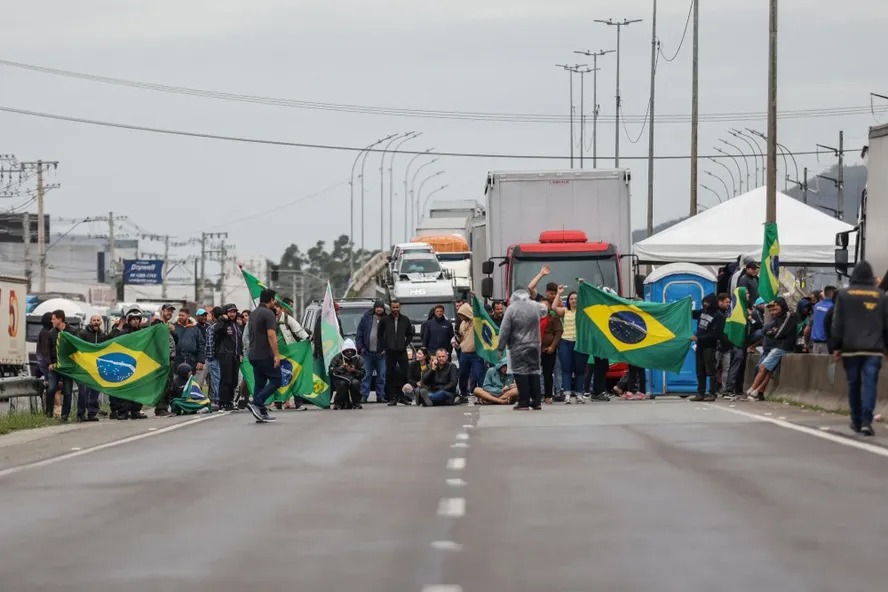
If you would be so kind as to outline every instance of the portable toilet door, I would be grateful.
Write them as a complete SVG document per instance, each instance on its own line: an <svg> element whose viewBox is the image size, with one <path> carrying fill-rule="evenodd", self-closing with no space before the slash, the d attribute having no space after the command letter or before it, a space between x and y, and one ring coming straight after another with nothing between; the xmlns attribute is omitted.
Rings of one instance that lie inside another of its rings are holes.
<svg viewBox="0 0 888 592"><path fill-rule="evenodd" d="M699 265L688 263L674 263L659 267L646 278L644 284L645 300L664 303L674 302L691 296L694 309L702 308L703 296L716 291L716 277L711 271ZM660 370L647 370L650 395L676 394L683 395L695 393L697 389L695 350L690 348L679 373Z"/></svg>

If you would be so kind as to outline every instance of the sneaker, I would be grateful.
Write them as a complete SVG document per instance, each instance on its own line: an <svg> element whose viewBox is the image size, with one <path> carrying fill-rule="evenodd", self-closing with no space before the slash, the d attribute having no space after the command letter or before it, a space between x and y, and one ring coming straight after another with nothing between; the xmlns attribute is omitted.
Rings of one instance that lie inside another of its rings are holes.
<svg viewBox="0 0 888 592"><path fill-rule="evenodd" d="M532 409L528 406L523 406L517 405L513 407L513 410L520 411L526 411Z"/></svg>
<svg viewBox="0 0 888 592"><path fill-rule="evenodd" d="M98 422L99 418L95 415L88 415L88 416L82 419L82 421L89 422Z"/></svg>
<svg viewBox="0 0 888 592"><path fill-rule="evenodd" d="M699 394L692 397L688 400L690 401L695 402L700 402L704 400L704 396L700 394Z"/></svg>
<svg viewBox="0 0 888 592"><path fill-rule="evenodd" d="M247 403L245 407L249 410L256 420L263 421L263 418L259 411L255 405L251 403Z"/></svg>
<svg viewBox="0 0 888 592"><path fill-rule="evenodd" d="M606 402L610 401L611 397L605 392L603 392L596 395L595 400L599 401Z"/></svg>
<svg viewBox="0 0 888 592"><path fill-rule="evenodd" d="M861 426L857 425L852 420L850 424L850 429L855 433L860 433L861 431Z"/></svg>
<svg viewBox="0 0 888 592"><path fill-rule="evenodd" d="M148 417L145 413L139 412L133 412L130 414L130 418L136 420L147 419Z"/></svg>
<svg viewBox="0 0 888 592"><path fill-rule="evenodd" d="M875 432L871 424L866 424L861 427L860 432L862 435L867 436L875 436Z"/></svg>
<svg viewBox="0 0 888 592"><path fill-rule="evenodd" d="M129 419L129 415L126 413L121 413L123 412L119 413L118 413L116 417L117 420L127 420Z"/></svg>
<svg viewBox="0 0 888 592"><path fill-rule="evenodd" d="M579 404L585 404L586 402L586 397L582 394L580 394L576 396L576 403Z"/></svg>
<svg viewBox="0 0 888 592"><path fill-rule="evenodd" d="M275 417L271 415L266 411L266 413L262 414L260 414L261 420L261 421L268 422L272 422L276 421L276 417Z"/></svg>
<svg viewBox="0 0 888 592"><path fill-rule="evenodd" d="M715 402L717 397L713 394L707 394L701 399L705 402Z"/></svg>
<svg viewBox="0 0 888 592"><path fill-rule="evenodd" d="M533 410L542 410L542 406L541 405L537 405L532 407Z"/></svg>
<svg viewBox="0 0 888 592"><path fill-rule="evenodd" d="M354 403L353 409L359 410L363 408L361 404L359 403L355 404Z"/></svg>
<svg viewBox="0 0 888 592"><path fill-rule="evenodd" d="M397 401L395 398L387 403L387 406L397 406Z"/></svg>
<svg viewBox="0 0 888 592"><path fill-rule="evenodd" d="M574 397L569 396L565 396L564 400L564 404L567 405L573 404L571 399Z"/></svg>
<svg viewBox="0 0 888 592"><path fill-rule="evenodd" d="M171 415L171 414L168 409L162 408L156 408L154 414L158 417L165 417Z"/></svg>

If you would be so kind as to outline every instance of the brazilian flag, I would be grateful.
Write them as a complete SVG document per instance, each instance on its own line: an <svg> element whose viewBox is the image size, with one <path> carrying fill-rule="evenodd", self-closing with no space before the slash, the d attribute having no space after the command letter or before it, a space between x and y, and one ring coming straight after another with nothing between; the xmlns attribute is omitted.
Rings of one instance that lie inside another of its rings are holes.
<svg viewBox="0 0 888 592"><path fill-rule="evenodd" d="M241 271L251 297L256 302L260 296L262 290L266 289L267 287L260 279L243 269L243 266L240 266ZM282 300L280 296L276 295L276 301L281 306L290 314L294 314L293 308Z"/></svg>
<svg viewBox="0 0 888 592"><path fill-rule="evenodd" d="M163 323L97 344L84 341L67 332L60 332L57 343L58 362L56 371L101 392L123 399L151 406L156 405L167 388L170 369L170 326Z"/></svg>
<svg viewBox="0 0 888 592"><path fill-rule="evenodd" d="M279 340L280 366L282 377L282 384L265 403L278 402L283 402L294 396L305 397L304 393L313 393L312 366L312 346L310 341L303 341L290 344L289 345ZM246 358L241 364L241 369L245 383L250 394L254 394L255 380L252 366Z"/></svg>
<svg viewBox="0 0 888 592"><path fill-rule="evenodd" d="M332 391L328 371L324 366L323 360L318 358L314 360L312 383L312 388L309 394L302 394L301 397L319 407L325 409L329 409L331 403Z"/></svg>
<svg viewBox="0 0 888 592"><path fill-rule="evenodd" d="M500 361L501 357L497 352L499 335L499 328L487 313L483 305L477 296L473 295L472 307L473 309L473 322L475 345L477 355L492 365L496 365Z"/></svg>
<svg viewBox="0 0 888 592"><path fill-rule="evenodd" d="M671 303L657 303L627 300L585 283L580 283L578 294L577 333L577 350L613 362L623 362L646 369L658 369L676 372L680 371L690 346L693 333L692 316L692 302L690 298Z"/></svg>
<svg viewBox="0 0 888 592"><path fill-rule="evenodd" d="M778 235L778 228L776 223L766 223L765 230L761 263L761 278L759 284L759 295L766 302L772 302L779 294L779 257L780 249Z"/></svg>
<svg viewBox="0 0 888 592"><path fill-rule="evenodd" d="M731 312L726 320L724 332L730 342L736 347L743 347L746 341L747 305L747 289L743 287L737 287L732 296L732 307Z"/></svg>

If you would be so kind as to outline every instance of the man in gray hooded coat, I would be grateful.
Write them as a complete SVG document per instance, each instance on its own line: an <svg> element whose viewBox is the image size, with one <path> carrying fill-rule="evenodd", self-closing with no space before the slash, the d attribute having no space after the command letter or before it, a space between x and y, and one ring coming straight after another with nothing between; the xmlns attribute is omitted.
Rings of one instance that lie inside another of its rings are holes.
<svg viewBox="0 0 888 592"><path fill-rule="evenodd" d="M541 409L540 363L541 357L541 344L540 321L547 312L545 306L530 299L529 291L521 289L512 293L510 303L503 318L500 330L498 350L501 356L508 349L509 365L519 392L517 405L514 410Z"/></svg>

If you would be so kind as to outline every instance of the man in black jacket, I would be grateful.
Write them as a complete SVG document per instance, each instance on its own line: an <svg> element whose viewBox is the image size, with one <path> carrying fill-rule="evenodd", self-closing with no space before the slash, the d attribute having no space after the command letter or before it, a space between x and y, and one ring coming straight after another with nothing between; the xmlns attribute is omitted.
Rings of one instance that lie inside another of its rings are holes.
<svg viewBox="0 0 888 592"><path fill-rule="evenodd" d="M422 346L433 352L441 348L445 349L450 353L453 348L451 341L455 335L453 325L449 319L445 318L445 307L441 304L437 304L434 309L433 314L422 326L421 333L421 338Z"/></svg>
<svg viewBox="0 0 888 592"><path fill-rule="evenodd" d="M228 304L223 307L223 315L212 329L214 333L213 340L215 355L220 371L219 404L223 410L234 410L234 395L237 384L239 368L243 356L241 332L236 322L237 316L237 306L233 304Z"/></svg>
<svg viewBox="0 0 888 592"><path fill-rule="evenodd" d="M78 421L83 421L94 422L98 421L98 414L100 409L99 398L99 392L85 384L78 382L78 404L77 411ZM79 338L90 343L97 344L102 343L108 339L103 329L103 320L101 316L93 314L88 325L76 334Z"/></svg>
<svg viewBox="0 0 888 592"><path fill-rule="evenodd" d="M447 406L453 404L459 380L457 368L450 361L450 355L445 348L439 348L428 371L424 375L417 391L422 406Z"/></svg>
<svg viewBox="0 0 888 592"><path fill-rule="evenodd" d="M852 271L849 287L838 291L835 300L831 331L831 343L836 359L842 361L847 378L852 430L868 436L875 435L872 425L877 396L877 381L888 342L888 305L884 291L875 285L876 281L870 264L863 260Z"/></svg>
<svg viewBox="0 0 888 592"><path fill-rule="evenodd" d="M704 297L702 304L703 310L693 311L693 318L698 321L696 335L692 338L696 343L696 368L698 384L698 394L690 400L695 401L716 401L715 390L716 356L719 341L724 339L725 312L730 305L730 297L725 294L710 294ZM707 394L707 378L709 378L709 389Z"/></svg>
<svg viewBox="0 0 888 592"><path fill-rule="evenodd" d="M54 409L55 394L61 384L62 396L61 422L68 422L72 402L73 382L70 377L60 374L55 369L58 363L57 344L59 334L63 332L74 333L66 321L66 316L64 310L54 310L51 319L53 327L49 337L50 345L50 374L46 394L45 411L47 416L52 418Z"/></svg>
<svg viewBox="0 0 888 592"><path fill-rule="evenodd" d="M408 368L407 348L414 336L414 330L413 325L409 318L400 314L400 301L392 300L390 304L391 313L380 320L378 329L382 336L381 340L384 346L386 358L386 382L388 406L396 406L406 380Z"/></svg>
<svg viewBox="0 0 888 592"><path fill-rule="evenodd" d="M360 385L365 373L362 359L357 353L357 349L354 342L350 339L346 339L343 343L341 350L331 361L329 374L335 395L333 403L333 409L362 409Z"/></svg>

